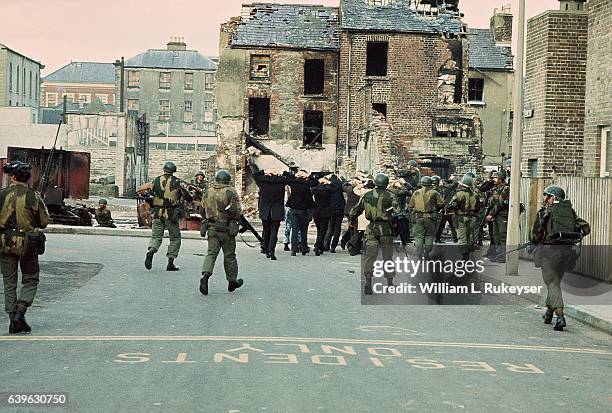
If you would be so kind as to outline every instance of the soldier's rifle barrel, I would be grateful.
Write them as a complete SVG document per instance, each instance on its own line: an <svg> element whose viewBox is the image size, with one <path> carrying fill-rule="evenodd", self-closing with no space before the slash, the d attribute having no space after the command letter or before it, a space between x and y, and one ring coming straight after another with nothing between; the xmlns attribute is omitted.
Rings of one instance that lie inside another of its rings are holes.
<svg viewBox="0 0 612 413"><path fill-rule="evenodd" d="M48 184L49 177L51 170L53 159L54 153L56 149L56 146L61 126L63 122L63 117L58 124L58 126L53 146L50 151L40 184L40 190L41 198L44 199L44 198Z"/></svg>

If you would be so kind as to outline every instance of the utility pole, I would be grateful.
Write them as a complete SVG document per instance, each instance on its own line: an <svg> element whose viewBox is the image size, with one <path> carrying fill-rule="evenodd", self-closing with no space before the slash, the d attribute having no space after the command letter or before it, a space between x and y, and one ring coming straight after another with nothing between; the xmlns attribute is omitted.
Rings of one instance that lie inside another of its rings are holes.
<svg viewBox="0 0 612 413"><path fill-rule="evenodd" d="M514 113L512 143L510 197L507 233L506 250L510 251L517 248L520 243L520 231L519 227L520 215L520 186L521 175L520 171L522 138L524 115L523 100L524 78L525 34L525 0L519 0L518 40L517 49L517 60L514 83L513 96L513 109ZM508 254L506 262L506 275L511 276L517 276L519 265L519 252L518 251Z"/></svg>

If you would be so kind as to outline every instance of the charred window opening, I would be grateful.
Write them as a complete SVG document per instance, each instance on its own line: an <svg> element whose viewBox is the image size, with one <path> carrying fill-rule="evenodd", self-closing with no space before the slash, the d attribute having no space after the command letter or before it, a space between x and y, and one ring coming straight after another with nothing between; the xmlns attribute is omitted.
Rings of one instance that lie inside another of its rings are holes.
<svg viewBox="0 0 612 413"><path fill-rule="evenodd" d="M267 135L269 131L270 103L270 98L249 98L249 133L255 136Z"/></svg>
<svg viewBox="0 0 612 413"><path fill-rule="evenodd" d="M250 80L270 80L270 55L252 55L250 65Z"/></svg>
<svg viewBox="0 0 612 413"><path fill-rule="evenodd" d="M483 100L484 83L484 79L474 78L470 78L468 88L468 101L477 101L482 102Z"/></svg>
<svg viewBox="0 0 612 413"><path fill-rule="evenodd" d="M324 60L320 59L309 59L305 60L304 69L304 95L312 95L323 94L324 88Z"/></svg>
<svg viewBox="0 0 612 413"><path fill-rule="evenodd" d="M323 134L323 111L304 111L304 120L303 143L304 146L322 146L323 140L322 136Z"/></svg>
<svg viewBox="0 0 612 413"><path fill-rule="evenodd" d="M387 117L387 104L385 103L372 103L372 109L379 113L383 115L386 120Z"/></svg>
<svg viewBox="0 0 612 413"><path fill-rule="evenodd" d="M388 47L388 42L367 42L366 76L387 76Z"/></svg>

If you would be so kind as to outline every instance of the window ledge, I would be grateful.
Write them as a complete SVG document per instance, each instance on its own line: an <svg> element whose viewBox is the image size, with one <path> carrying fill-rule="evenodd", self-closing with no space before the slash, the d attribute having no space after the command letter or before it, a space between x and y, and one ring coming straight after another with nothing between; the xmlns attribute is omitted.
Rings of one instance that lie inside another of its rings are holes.
<svg viewBox="0 0 612 413"><path fill-rule="evenodd" d="M326 149L321 145L303 145L299 147L301 148L299 149L316 150L321 150Z"/></svg>
<svg viewBox="0 0 612 413"><path fill-rule="evenodd" d="M272 83L271 80L267 79L260 79L262 80L256 79L249 79L248 81L249 83L266 84L270 84Z"/></svg>
<svg viewBox="0 0 612 413"><path fill-rule="evenodd" d="M328 95L322 94L303 94L300 96L304 98L323 99L328 99L329 97Z"/></svg>
<svg viewBox="0 0 612 413"><path fill-rule="evenodd" d="M366 75L365 78L365 80L379 81L390 81L390 79L388 76L388 75L381 76L371 75Z"/></svg>
<svg viewBox="0 0 612 413"><path fill-rule="evenodd" d="M486 106L486 103L483 101L468 101L468 104L474 106Z"/></svg>

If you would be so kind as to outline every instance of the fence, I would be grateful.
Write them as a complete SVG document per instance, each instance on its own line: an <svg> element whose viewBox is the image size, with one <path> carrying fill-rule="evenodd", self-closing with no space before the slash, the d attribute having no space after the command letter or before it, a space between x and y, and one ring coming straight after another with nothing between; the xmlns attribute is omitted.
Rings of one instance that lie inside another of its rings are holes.
<svg viewBox="0 0 612 413"><path fill-rule="evenodd" d="M571 200L574 209L578 216L589 222L591 226L591 234L584 239L582 253L576 265L575 271L601 280L612 281L612 178L604 178L568 177L564 176L554 178L521 178L521 202L525 204L526 212L521 217L521 242L527 242L536 214L542 203L542 195L545 187L553 183L559 185L566 191L567 198Z"/></svg>

